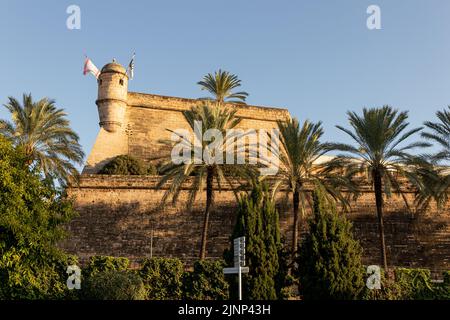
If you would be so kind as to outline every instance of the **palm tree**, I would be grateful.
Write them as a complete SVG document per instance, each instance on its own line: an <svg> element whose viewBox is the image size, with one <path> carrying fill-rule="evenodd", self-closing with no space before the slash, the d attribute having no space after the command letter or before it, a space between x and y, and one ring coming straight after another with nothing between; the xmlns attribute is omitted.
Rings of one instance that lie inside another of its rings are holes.
<svg viewBox="0 0 450 320"><path fill-rule="evenodd" d="M220 161L207 161L203 158L196 162L195 149L199 147L194 145L191 151L191 159L186 163L176 164L170 159L166 159L161 168L162 177L158 183L156 188L162 188L166 183L170 185L162 197L161 204L164 205L171 196L174 205L177 201L183 186L188 180L192 179L189 191L189 196L187 204L188 209L191 209L199 192L203 192L206 187L206 196L200 254L200 260L205 259L209 220L214 203L214 180L216 182L220 191L224 182L233 186L234 177L228 173L233 171L236 177L244 176L249 172L247 166L221 164ZM229 146L234 144L234 138L238 137L234 135L226 136L225 131L234 128L239 124L241 119L235 116L237 110L230 110L217 104L204 103L204 105L192 107L191 110L185 111L183 113L185 119L194 133L194 138L201 143L199 150L203 156L207 151L209 155L213 153L208 146L209 142L205 142L201 132L205 132L210 129L217 129L225 138L218 152L223 154L227 152L224 146ZM188 140L174 131L168 130L180 137L180 140L188 145L192 146L192 142ZM201 130L195 130L197 124L201 124ZM161 141L167 144L174 144L168 141Z"/></svg>
<svg viewBox="0 0 450 320"><path fill-rule="evenodd" d="M441 149L437 152L430 155L426 155L429 160L430 158L432 166L424 166L420 169L422 173L420 182L422 186L419 196L420 203L427 206L431 198L435 200L439 208L446 203L448 197L447 192L450 187L450 173L446 166L440 166L443 165L447 165L450 160L450 105L446 109L441 111L437 111L436 115L439 121L437 122L426 121L424 124L429 131L420 133L422 137L429 141L437 144Z"/></svg>
<svg viewBox="0 0 450 320"><path fill-rule="evenodd" d="M450 161L450 105L447 110L439 111L436 112L436 115L439 121L440 122L435 122L427 121L423 124L432 132L422 132L421 135L424 138L438 144L442 148L438 152L430 157L433 161L435 163L446 161Z"/></svg>
<svg viewBox="0 0 450 320"><path fill-rule="evenodd" d="M23 148L27 159L27 164L31 167L36 168L42 172L44 176L51 179L56 178L62 184L67 183L69 178L77 178L78 172L72 163L82 164L84 154L80 145L78 135L70 128L66 113L61 109L56 108L55 101L45 98L34 103L31 94L24 94L22 105L14 97L9 97L9 102L4 105L11 114L12 122L5 120L0 120L0 133L12 141L13 145Z"/></svg>
<svg viewBox="0 0 450 320"><path fill-rule="evenodd" d="M321 122L313 123L306 120L301 127L298 120L296 118L286 121L278 121L278 126L280 133L280 139L281 145L279 158L280 163L277 186L282 183L286 183L293 195L293 211L294 219L293 226L292 253L296 252L298 245L300 217L299 210L304 217L306 201L312 205L305 184L310 183L315 187L325 191L328 200L339 200L345 204L346 202L339 192L337 188L338 177L331 174L325 174L323 165L316 161L327 152L327 145L320 141L323 131ZM345 178L341 176L342 181Z"/></svg>
<svg viewBox="0 0 450 320"><path fill-rule="evenodd" d="M241 86L241 80L239 80L237 76L226 71L220 69L213 74L209 73L205 76L204 76L203 80L198 82L202 90L206 90L210 92L213 96L214 100L220 103L228 102L235 103L245 103L248 93L243 91L239 92L233 92L233 90Z"/></svg>
<svg viewBox="0 0 450 320"><path fill-rule="evenodd" d="M389 106L379 108L363 109L362 116L352 112L347 112L349 123L352 129L347 129L340 126L335 126L350 136L357 145L338 143L330 145L334 149L345 152L339 155L330 162L330 166L337 168L345 168L349 174L360 176L364 174L368 177L374 189L379 231L381 261L385 269L387 269L387 261L383 217L383 193L390 197L392 189L403 197L406 205L408 205L405 196L401 191L399 177L413 179L416 171L410 165L413 157L408 153L411 149L430 146L423 142L414 142L400 146L423 128L406 129L409 124L407 121L408 113L398 111Z"/></svg>

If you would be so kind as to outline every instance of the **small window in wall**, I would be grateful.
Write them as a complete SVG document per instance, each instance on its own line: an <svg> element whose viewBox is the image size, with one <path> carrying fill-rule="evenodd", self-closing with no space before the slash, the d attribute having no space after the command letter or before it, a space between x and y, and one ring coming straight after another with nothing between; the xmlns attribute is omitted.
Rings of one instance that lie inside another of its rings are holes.
<svg viewBox="0 0 450 320"><path fill-rule="evenodd" d="M123 87L124 83L123 79L120 79L119 81L120 85L122 85Z"/></svg>
<svg viewBox="0 0 450 320"><path fill-rule="evenodd" d="M99 85L102 85L102 79L99 79L98 81Z"/></svg>

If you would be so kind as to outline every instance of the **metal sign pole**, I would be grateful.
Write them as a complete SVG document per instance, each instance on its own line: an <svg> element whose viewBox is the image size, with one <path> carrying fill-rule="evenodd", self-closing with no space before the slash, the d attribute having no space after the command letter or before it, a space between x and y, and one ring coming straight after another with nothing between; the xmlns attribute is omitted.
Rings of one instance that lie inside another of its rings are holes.
<svg viewBox="0 0 450 320"><path fill-rule="evenodd" d="M150 258L153 258L153 226L151 230L150 249Z"/></svg>
<svg viewBox="0 0 450 320"><path fill-rule="evenodd" d="M242 300L242 273L241 266L239 266L238 269L238 279L239 285L238 283L239 289L239 300Z"/></svg>
<svg viewBox="0 0 450 320"><path fill-rule="evenodd" d="M239 300L242 300L242 273L249 273L249 268L245 266L245 237L235 238L233 242L234 244L234 268L224 268L224 274L238 274L238 292Z"/></svg>

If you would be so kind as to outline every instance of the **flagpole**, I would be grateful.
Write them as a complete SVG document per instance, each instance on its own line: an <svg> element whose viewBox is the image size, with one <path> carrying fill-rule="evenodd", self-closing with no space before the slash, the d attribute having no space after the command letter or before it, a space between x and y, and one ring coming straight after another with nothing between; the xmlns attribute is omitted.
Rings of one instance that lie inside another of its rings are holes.
<svg viewBox="0 0 450 320"><path fill-rule="evenodd" d="M135 54L135 50L132 55L132 57L128 65L126 71L127 76L128 74L128 72L133 70L132 69L131 67L130 69L131 64L134 63ZM131 76L130 74L129 76ZM132 80L131 78L130 80Z"/></svg>

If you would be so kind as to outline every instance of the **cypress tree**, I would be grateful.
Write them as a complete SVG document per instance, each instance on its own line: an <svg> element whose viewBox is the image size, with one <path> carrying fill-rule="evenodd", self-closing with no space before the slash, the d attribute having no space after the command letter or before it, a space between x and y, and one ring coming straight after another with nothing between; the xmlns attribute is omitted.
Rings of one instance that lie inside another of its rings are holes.
<svg viewBox="0 0 450 320"><path fill-rule="evenodd" d="M241 197L238 207L237 220L231 240L242 236L246 236L246 264L249 268L249 273L243 276L243 290L245 299L258 300L274 300L278 298L276 279L279 272L279 262L278 253L281 248L278 213L270 196L267 185L260 183L255 183L252 192L248 195ZM236 283L234 275L230 286L231 296L234 297L236 293ZM226 254L227 262L232 263L232 249Z"/></svg>
<svg viewBox="0 0 450 320"><path fill-rule="evenodd" d="M299 247L298 263L299 291L305 300L328 299L345 300L358 298L364 286L363 277L364 273L361 261L362 249L358 242L353 238L351 229L352 225L345 217L336 213L336 208L328 203L320 190L316 190L313 195L314 205L314 211L309 223L310 232L301 243Z"/></svg>

